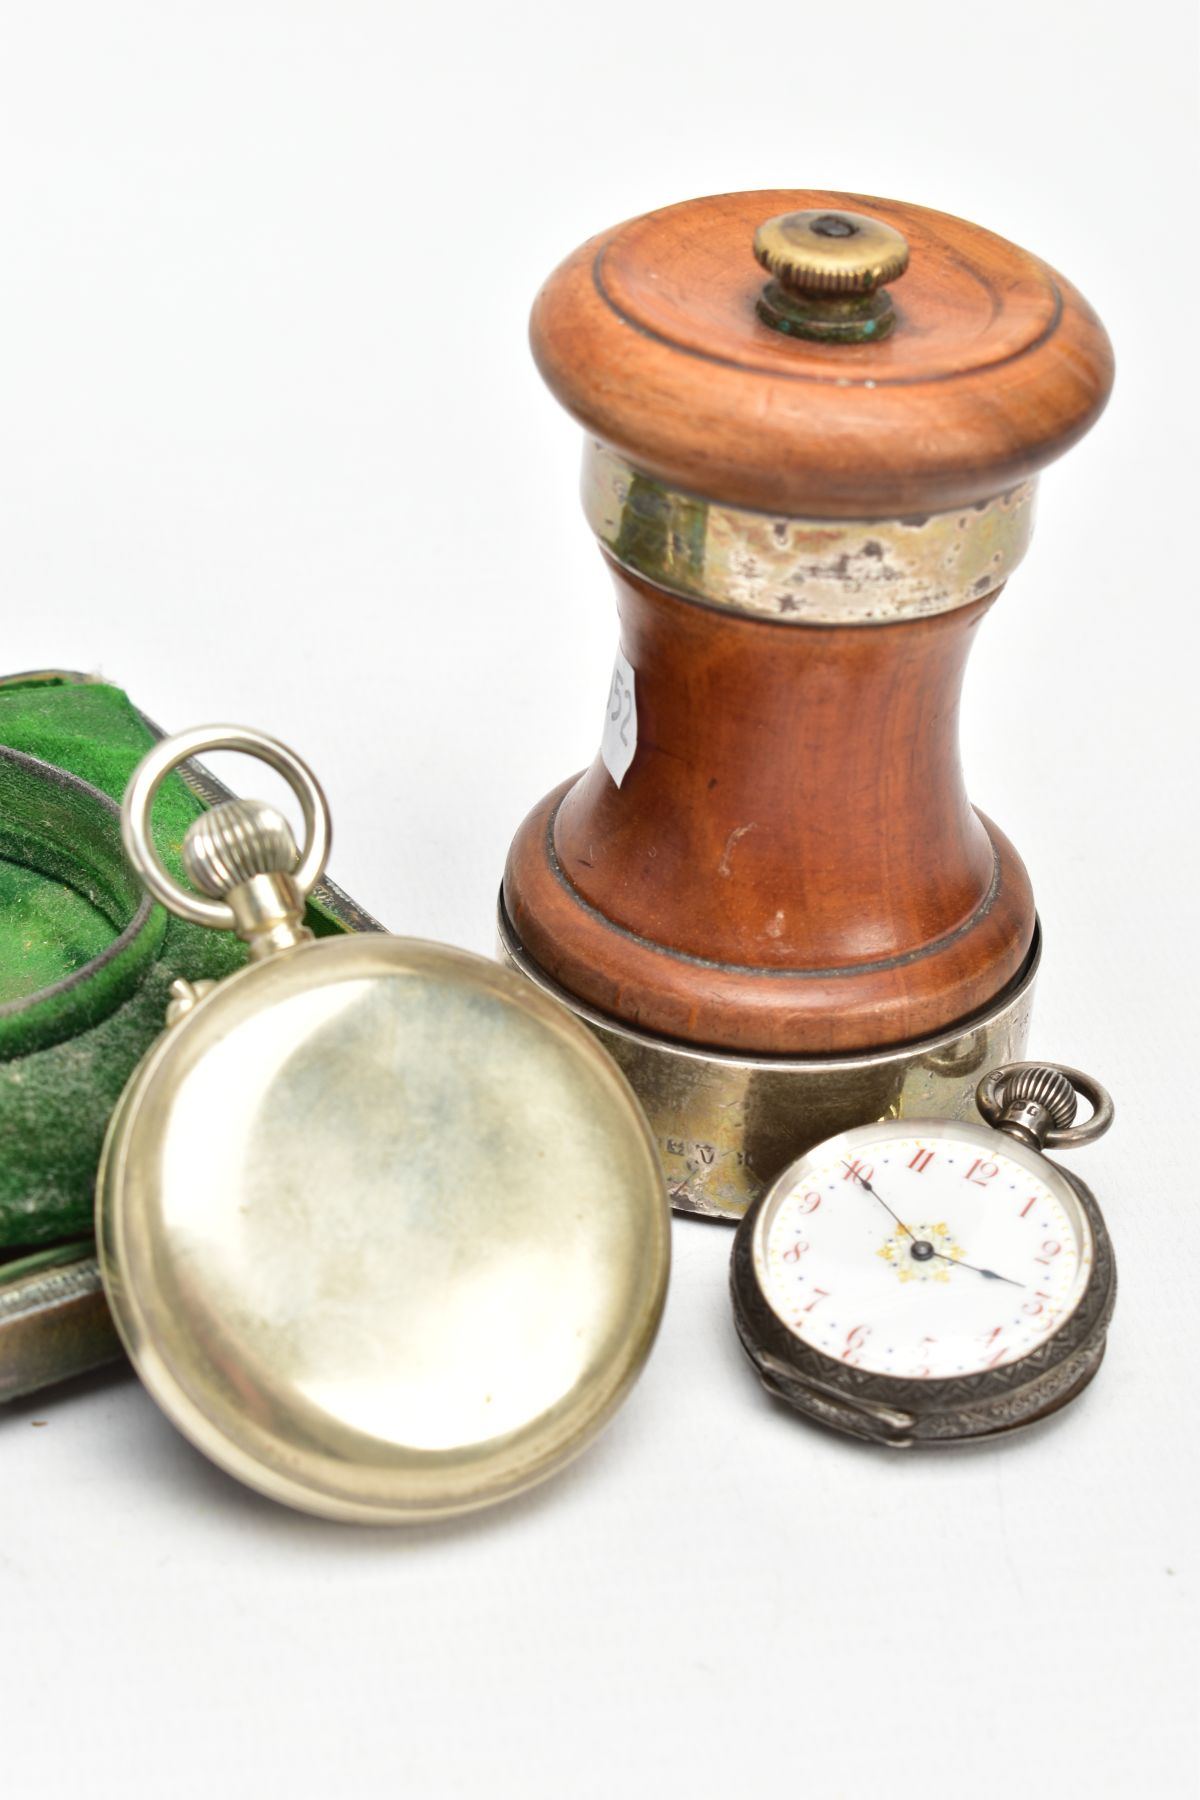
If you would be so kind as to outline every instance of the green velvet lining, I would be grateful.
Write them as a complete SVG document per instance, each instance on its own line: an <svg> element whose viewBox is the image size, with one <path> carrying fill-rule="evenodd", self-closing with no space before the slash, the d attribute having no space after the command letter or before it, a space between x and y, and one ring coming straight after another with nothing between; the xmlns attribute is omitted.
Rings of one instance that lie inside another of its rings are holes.
<svg viewBox="0 0 1200 1800"><path fill-rule="evenodd" d="M113 937L112 922L82 894L62 888L25 864L0 856L0 1005L25 998L75 972L106 950Z"/></svg>
<svg viewBox="0 0 1200 1800"><path fill-rule="evenodd" d="M169 985L174 978L221 978L243 962L244 947L228 934L204 930L150 908L148 926L121 950L120 932L128 929L139 898L121 859L111 856L115 815L101 805L93 818L85 796L60 783L53 826L29 799L40 777L0 754L0 964L0 1135L0 1252L48 1244L91 1232L94 1177L107 1120L132 1070L163 1028ZM134 769L155 738L123 691L106 684L39 678L0 683L0 744L79 778L118 803ZM162 785L154 810L155 842L167 869L182 877L181 846L188 824L204 807L175 774ZM320 936L345 929L337 919L310 903L307 922ZM33 989L43 972L51 977L44 987ZM69 829L73 808L78 835Z"/></svg>
<svg viewBox="0 0 1200 1800"><path fill-rule="evenodd" d="M111 798L77 776L6 746L0 746L0 857L0 969L0 1057L24 1056L70 1037L95 1024L130 996L161 950L166 926L163 910L152 905L126 861L121 841L119 808Z"/></svg>

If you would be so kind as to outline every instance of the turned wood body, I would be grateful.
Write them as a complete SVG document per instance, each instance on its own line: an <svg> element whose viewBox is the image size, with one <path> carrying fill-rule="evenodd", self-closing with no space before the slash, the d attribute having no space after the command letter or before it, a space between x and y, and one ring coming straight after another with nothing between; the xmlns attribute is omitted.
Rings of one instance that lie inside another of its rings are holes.
<svg viewBox="0 0 1200 1800"><path fill-rule="evenodd" d="M636 674L637 751L619 786L602 759L535 807L514 841L502 890L510 922L530 957L570 995L641 1030L713 1049L791 1057L866 1051L924 1038L985 1008L1022 974L1037 923L1029 879L1011 844L969 804L958 755L958 703L964 667L980 624L1019 554L1008 518L985 512L998 494L1013 517L1030 496L1013 489L1083 432L1104 403L1112 373L1106 338L1084 301L1034 258L958 220L857 197L776 193L719 197L649 216L583 248L553 278L534 309L534 350L555 391L598 439L588 455L616 458L617 474L588 509L616 582L621 648ZM753 312L762 277L747 249L755 222L787 207L850 204L909 234L913 264L895 289L896 331L884 345L799 344L774 334Z"/></svg>
<svg viewBox="0 0 1200 1800"><path fill-rule="evenodd" d="M711 197L661 209L586 242L555 272L534 303L530 340L539 369L558 399L595 436L625 453L636 467L694 493L774 512L818 518L879 518L944 510L1001 492L1062 454L1096 421L1112 386L1112 354L1104 328L1078 290L1040 259L977 225L922 207L845 193L770 190ZM750 248L757 223L774 213L821 205L875 215L903 232L912 250L909 268L893 288L896 328L883 343L816 344L774 333L755 314L764 276Z"/></svg>
<svg viewBox="0 0 1200 1800"><path fill-rule="evenodd" d="M1025 869L1007 841L972 810L963 785L957 745L958 700L964 662L988 601L903 626L800 629L727 615L665 593L614 568L624 650L637 672L638 753L619 790L601 760L533 812L515 843L504 892L511 920L530 953L558 983L600 1009L647 1029L701 1044L760 1052L843 1051L895 1043L934 1031L984 1005L1019 973L1033 937L1035 907Z"/></svg>

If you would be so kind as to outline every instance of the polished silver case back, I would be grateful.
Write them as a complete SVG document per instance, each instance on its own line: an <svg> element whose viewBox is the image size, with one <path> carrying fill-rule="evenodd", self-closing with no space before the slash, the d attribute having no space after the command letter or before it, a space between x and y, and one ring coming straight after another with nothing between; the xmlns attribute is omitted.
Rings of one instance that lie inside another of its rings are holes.
<svg viewBox="0 0 1200 1800"><path fill-rule="evenodd" d="M1049 1415L1080 1393L1099 1369L1115 1301L1116 1269L1110 1239L1094 1196L1079 1179L1031 1147L974 1122L928 1121L929 1133L994 1152L999 1142L1006 1156L1024 1163L1049 1184L1066 1192L1092 1239L1093 1264L1085 1292L1062 1325L1030 1354L992 1370L939 1379L899 1377L851 1367L807 1345L775 1311L761 1288L756 1266L777 1208L810 1161L853 1157L855 1151L893 1135L904 1139L920 1129L920 1121L906 1120L861 1126L831 1139L791 1165L749 1211L737 1229L731 1260L731 1295L735 1325L743 1347L769 1391L809 1418L858 1438L896 1448L977 1441L1005 1434Z"/></svg>
<svg viewBox="0 0 1200 1800"><path fill-rule="evenodd" d="M488 1505L542 1480L581 1450L615 1410L645 1362L661 1316L669 1267L669 1212L654 1143L625 1079L581 1024L516 976L469 952L377 934L281 944L285 926L268 917L269 948L211 991L178 993L169 1028L135 1073L111 1122L98 1182L97 1233L105 1290L122 1339L144 1383L167 1415L214 1463L271 1498L329 1518L383 1523L427 1519ZM225 820L238 861L248 813ZM194 754L197 733L168 741L161 768L182 742ZM216 867L218 853L206 839L195 852ZM254 904L259 924L272 910L260 893Z"/></svg>

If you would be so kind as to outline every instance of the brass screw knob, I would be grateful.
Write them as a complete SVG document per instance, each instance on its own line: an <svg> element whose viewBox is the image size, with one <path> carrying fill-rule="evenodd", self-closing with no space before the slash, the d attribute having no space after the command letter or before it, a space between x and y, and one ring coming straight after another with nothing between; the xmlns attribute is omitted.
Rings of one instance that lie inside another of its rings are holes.
<svg viewBox="0 0 1200 1800"><path fill-rule="evenodd" d="M904 273L910 256L907 242L898 231L879 220L851 212L803 211L778 216L760 226L754 236L754 254L771 277L758 300L758 315L775 330L820 341L859 342L881 339L892 329L896 318L890 297L881 290Z"/></svg>

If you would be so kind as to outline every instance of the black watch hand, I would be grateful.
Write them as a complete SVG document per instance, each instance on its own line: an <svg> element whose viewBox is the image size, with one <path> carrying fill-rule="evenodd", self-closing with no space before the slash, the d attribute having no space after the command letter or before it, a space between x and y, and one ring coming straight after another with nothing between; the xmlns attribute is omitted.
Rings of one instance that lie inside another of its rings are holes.
<svg viewBox="0 0 1200 1800"><path fill-rule="evenodd" d="M1003 1276L992 1270L973 1265L946 1253L939 1252L926 1240L918 1240L910 1228L904 1223L867 1179L849 1163L844 1161L843 1165L848 1171L884 1208L905 1233L914 1240L914 1255L918 1255L918 1260L927 1260L932 1256L975 1272L986 1278L1000 1281L1023 1288L1028 1285Z"/></svg>
<svg viewBox="0 0 1200 1800"><path fill-rule="evenodd" d="M999 1274L993 1270L970 1264L959 1258L935 1250L931 1253L937 1257L950 1262L955 1266L971 1270L986 1278L1003 1282L1023 1288L1028 1285Z"/></svg>
<svg viewBox="0 0 1200 1800"><path fill-rule="evenodd" d="M844 1166L847 1170L884 1208L905 1233L916 1242L915 1234L911 1230L899 1217L871 1184L852 1164L844 1162Z"/></svg>

